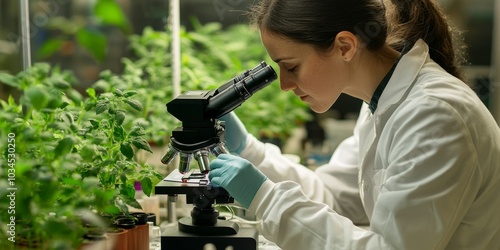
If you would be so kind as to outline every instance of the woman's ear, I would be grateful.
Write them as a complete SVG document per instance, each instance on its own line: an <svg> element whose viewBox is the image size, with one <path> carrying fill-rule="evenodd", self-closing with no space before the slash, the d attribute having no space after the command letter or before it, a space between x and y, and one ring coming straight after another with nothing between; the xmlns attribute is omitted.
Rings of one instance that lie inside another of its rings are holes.
<svg viewBox="0 0 500 250"><path fill-rule="evenodd" d="M337 34L335 40L335 46L338 50L339 51L341 56L345 61L349 61L353 58L356 53L358 45L358 40L356 36L352 33L347 31L342 31Z"/></svg>

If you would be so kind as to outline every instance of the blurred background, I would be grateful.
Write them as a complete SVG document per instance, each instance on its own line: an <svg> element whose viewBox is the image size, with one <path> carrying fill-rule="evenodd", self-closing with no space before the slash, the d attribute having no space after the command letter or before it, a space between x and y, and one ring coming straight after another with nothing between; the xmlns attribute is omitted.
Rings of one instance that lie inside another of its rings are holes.
<svg viewBox="0 0 500 250"><path fill-rule="evenodd" d="M146 39L145 29L168 33L171 5L169 0L29 0L30 52L22 51L20 1L0 0L0 72L15 74L23 70L23 53L29 53L33 64L39 62L46 62L72 71L79 83L74 87L84 94L84 90L100 79L101 72L109 71L115 74L122 74L126 66L121 59L141 57L133 49L133 40ZM495 6L495 0L438 0L440 4L449 16L452 23L462 31L467 48L467 62L464 66L468 83L474 88L487 107L500 119L500 104L498 78L493 72L499 72L500 49L493 46L500 41L495 42L494 34L498 34L499 22L496 18L500 3ZM281 146L291 153L297 153L305 149L305 143L314 144L330 139L332 146L326 151L331 151L340 140L349 135L353 123L362 102L343 95L337 103L332 106L331 111L321 115L312 114L302 123L301 130L289 134L287 139L296 141L289 143L284 142ZM203 33L210 40L210 33L205 25L217 23L217 32L222 33L234 25L244 26L246 22L244 13L253 0L180 0L180 25L185 32L190 32L190 38ZM16 96L15 90L4 84L0 84L0 97L5 100L10 93ZM335 134L328 134L327 126L340 126ZM242 32L226 39L238 41ZM256 36L255 31L248 31L248 36ZM197 46L189 48L196 55ZM224 50L221 46L212 50ZM169 84L170 79L165 79L165 84ZM185 53L186 48L182 46L181 51ZM255 46L260 46L257 38ZM164 54L172 53L165 49ZM214 79L221 82L225 79ZM203 56L201 50L198 55Z"/></svg>

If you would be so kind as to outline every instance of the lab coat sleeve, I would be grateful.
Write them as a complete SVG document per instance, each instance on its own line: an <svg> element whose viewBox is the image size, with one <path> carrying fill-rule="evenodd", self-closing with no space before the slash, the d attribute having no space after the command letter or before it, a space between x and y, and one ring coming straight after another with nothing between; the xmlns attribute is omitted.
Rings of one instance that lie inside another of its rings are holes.
<svg viewBox="0 0 500 250"><path fill-rule="evenodd" d="M363 104L357 121L352 136L344 140L336 149L329 163L319 167L314 171L294 162L282 155L280 149L275 145L261 142L251 135L248 135L246 148L241 154L242 157L247 159L260 169L268 178L275 182L279 182L287 180L293 181L299 184L307 197L315 201L324 203L341 215L345 216L358 225L368 224L368 219L361 201L359 193L358 182L359 163L358 162L358 143L359 139L358 132L360 126L370 112L367 105Z"/></svg>
<svg viewBox="0 0 500 250"><path fill-rule="evenodd" d="M368 218L361 200L358 181L359 169L359 132L360 127L370 114L367 103L363 103L358 119L354 128L353 135L346 139L337 147L330 160L329 163L316 169L316 173L333 195L335 202L333 208L337 213L350 219L357 225L369 224Z"/></svg>
<svg viewBox="0 0 500 250"><path fill-rule="evenodd" d="M355 224L359 225L368 224L369 222L359 194L358 175L359 171L358 160L358 145L356 136L351 136L343 141L336 149L329 163L316 169L315 173L325 185L325 186L332 194L335 201L332 208L338 213L352 220Z"/></svg>
<svg viewBox="0 0 500 250"><path fill-rule="evenodd" d="M338 214L328 206L322 203L312 201L305 196L298 184L288 181L275 183L270 180L266 180L259 190L251 204L249 210L256 213L257 217L262 220L260 231L265 238L276 243L280 248L288 250L319 249L369 249L365 246L374 246L381 247L375 249L391 249L385 246L380 236L369 231L356 226L348 219Z"/></svg>

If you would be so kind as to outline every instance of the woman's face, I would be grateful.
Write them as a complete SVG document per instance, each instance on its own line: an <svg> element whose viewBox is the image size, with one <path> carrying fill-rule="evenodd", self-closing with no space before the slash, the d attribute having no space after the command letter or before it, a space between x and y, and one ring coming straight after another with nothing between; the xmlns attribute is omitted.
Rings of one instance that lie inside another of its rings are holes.
<svg viewBox="0 0 500 250"><path fill-rule="evenodd" d="M345 67L340 53L336 53L335 47L330 52L321 54L311 46L306 44L298 43L289 39L261 30L261 37L263 44L273 61L277 63L280 69L280 86L283 91L292 91L304 102L308 103L312 110L318 113L326 112L338 98L346 86L347 78L347 69Z"/></svg>

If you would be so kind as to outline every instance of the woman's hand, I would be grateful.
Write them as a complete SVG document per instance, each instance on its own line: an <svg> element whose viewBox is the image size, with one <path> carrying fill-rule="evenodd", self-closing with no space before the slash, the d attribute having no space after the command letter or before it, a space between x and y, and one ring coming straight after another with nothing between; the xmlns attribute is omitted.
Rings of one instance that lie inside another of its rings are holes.
<svg viewBox="0 0 500 250"><path fill-rule="evenodd" d="M210 163L210 169L209 178L213 186L219 186L223 188L236 200L247 209L249 207L258 190L265 181L267 177L248 161L237 156L226 154L222 154Z"/></svg>

